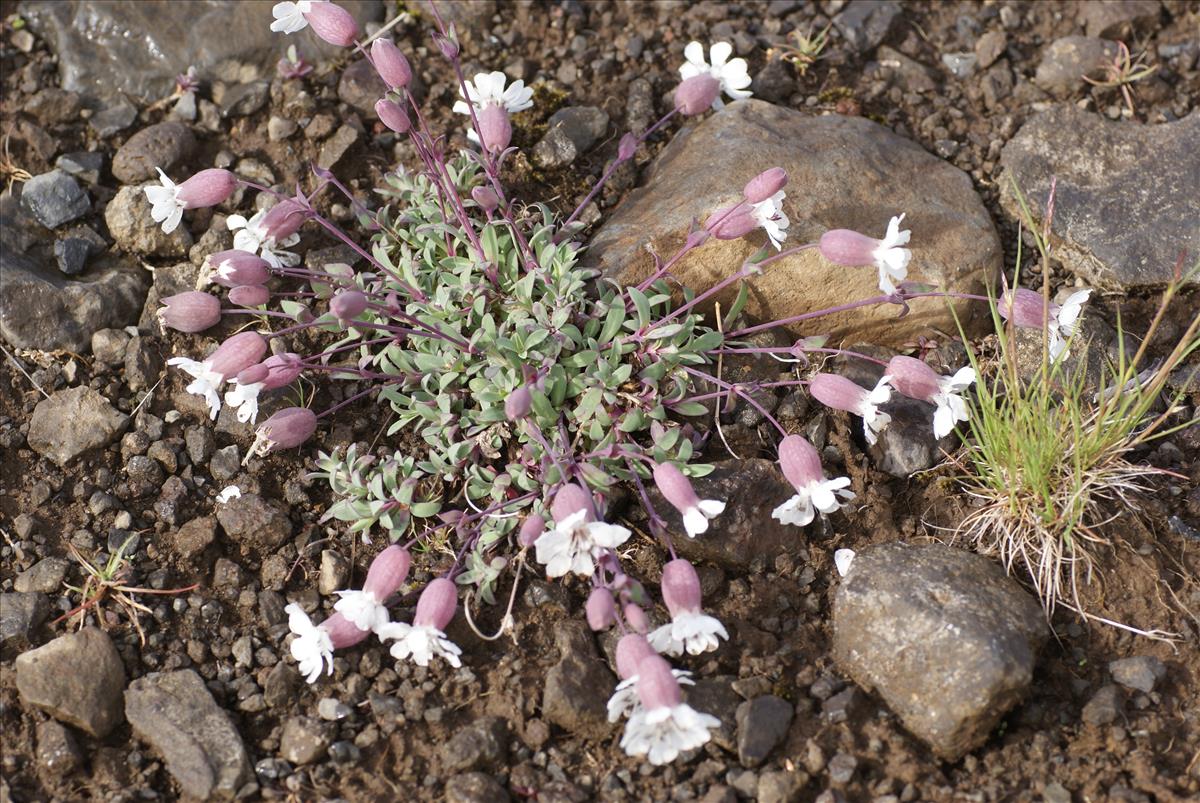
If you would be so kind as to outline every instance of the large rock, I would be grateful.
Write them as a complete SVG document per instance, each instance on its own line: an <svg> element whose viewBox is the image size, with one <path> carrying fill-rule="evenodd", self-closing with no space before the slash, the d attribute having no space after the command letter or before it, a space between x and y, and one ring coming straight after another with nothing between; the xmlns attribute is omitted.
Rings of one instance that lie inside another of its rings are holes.
<svg viewBox="0 0 1200 803"><path fill-rule="evenodd" d="M201 799L232 799L243 785L251 779L251 769L241 737L222 709L217 705L203 680L192 669L165 673L153 673L132 682L126 692L125 714L138 738L146 742L164 758L167 768L186 796Z"/></svg>
<svg viewBox="0 0 1200 803"><path fill-rule="evenodd" d="M21 197L22 204L43 226L52 229L85 215L90 210L91 204L87 193L76 180L62 170L57 169L31 178L24 185Z"/></svg>
<svg viewBox="0 0 1200 803"><path fill-rule="evenodd" d="M0 593L0 645L8 646L10 642L16 646L29 641L33 632L48 616L50 609L46 596L41 593L18 593Z"/></svg>
<svg viewBox="0 0 1200 803"><path fill-rule="evenodd" d="M102 447L112 442L128 421L128 417L112 407L104 397L90 387L78 386L57 392L37 404L31 417L27 439L30 447L62 466L90 449Z"/></svg>
<svg viewBox="0 0 1200 803"><path fill-rule="evenodd" d="M231 72L231 61L256 65L264 76L273 74L274 66L285 46L280 35L270 33L271 3L230 0L190 0L186 2L125 2L121 0L29 0L21 4L21 13L37 34L47 41L58 59L62 87L112 100L127 94L143 101L155 101L171 93L177 75L196 65L202 78L208 79ZM309 30L288 38L308 60L344 53L343 49L324 44ZM348 9L361 23L379 18L384 4L378 0L340 0L339 4Z"/></svg>
<svg viewBox="0 0 1200 803"><path fill-rule="evenodd" d="M17 656L15 664L17 689L23 702L46 712L56 719L79 728L96 737L104 737L122 721L122 697L125 684L124 666L118 653L107 634L95 628L88 628L75 633L62 636L38 648Z"/></svg>
<svg viewBox="0 0 1200 803"><path fill-rule="evenodd" d="M1065 267L1099 288L1119 290L1161 285L1171 278L1179 253L1200 254L1200 114L1162 125L1110 121L1066 104L1043 112L1025 124L1002 151L1002 204L1016 218L1021 212L1011 189L1014 179L1040 226L1052 176L1057 178L1052 233L1056 257Z"/></svg>
<svg viewBox="0 0 1200 803"><path fill-rule="evenodd" d="M882 238L891 216L906 212L905 225L912 229L910 279L943 286L952 291L978 293L1001 266L1001 246L988 215L967 174L870 120L833 116L814 117L752 99L731 104L723 110L683 129L656 160L640 189L634 191L593 238L586 258L610 277L629 285L651 273L654 253L666 259L683 244L692 219L706 220L715 209L740 199L744 183L763 170L779 165L789 174L785 211L790 220L787 245L815 242L826 229L848 228ZM842 268L825 261L814 248L774 263L752 281L747 313L757 320L779 319L880 295L875 268ZM909 315L899 320L894 305L860 308L814 321L796 330L885 344L898 344L932 327L956 332L956 324L943 299L917 299ZM701 293L736 270L767 241L761 230L740 240L708 242L681 260L672 272L685 285ZM726 310L737 292L732 286L715 298ZM964 318L978 310L964 302L956 306Z"/></svg>
<svg viewBox="0 0 1200 803"><path fill-rule="evenodd" d="M1029 690L1036 653L1049 634L1041 606L994 563L979 555L937 544L917 545L890 543L861 550L835 593L833 613L833 653L837 665L863 687L877 692L913 733L929 743L938 755L953 761L985 741L993 727Z"/></svg>

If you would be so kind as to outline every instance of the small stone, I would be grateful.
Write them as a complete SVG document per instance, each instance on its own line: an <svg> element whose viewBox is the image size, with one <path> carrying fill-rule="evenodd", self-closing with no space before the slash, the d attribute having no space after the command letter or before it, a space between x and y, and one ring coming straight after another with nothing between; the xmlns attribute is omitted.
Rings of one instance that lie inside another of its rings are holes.
<svg viewBox="0 0 1200 803"><path fill-rule="evenodd" d="M10 641L15 644L28 643L33 632L47 618L50 609L45 595L38 593L2 593L0 597L0 644L9 645Z"/></svg>
<svg viewBox="0 0 1200 803"><path fill-rule="evenodd" d="M575 623L565 624L555 630L556 645L560 654L560 661L547 673L543 689L542 714L546 720L574 734L591 739L605 739L614 727L607 720L606 695L616 684L615 678L597 655L591 634L581 625Z"/></svg>
<svg viewBox="0 0 1200 803"><path fill-rule="evenodd" d="M128 417L114 409L103 396L89 387L80 386L56 392L37 404L31 417L27 439L31 448L62 466L89 450L107 446L127 424Z"/></svg>
<svg viewBox="0 0 1200 803"><path fill-rule="evenodd" d="M126 385L135 393L147 390L160 380L164 367L163 361L157 350L149 339L138 336L132 338L126 351L124 364Z"/></svg>
<svg viewBox="0 0 1200 803"><path fill-rule="evenodd" d="M955 77L965 80L975 73L978 66L978 57L973 53L944 53L941 58L943 64Z"/></svg>
<svg viewBox="0 0 1200 803"><path fill-rule="evenodd" d="M76 238L64 238L55 242L54 253L60 271L66 276L74 276L83 272L86 266L86 262L92 250L92 246L88 241Z"/></svg>
<svg viewBox="0 0 1200 803"><path fill-rule="evenodd" d="M137 116L137 109L129 102L123 98L118 98L94 114L88 121L89 126L100 140L104 140L128 128L133 123Z"/></svg>
<svg viewBox="0 0 1200 803"><path fill-rule="evenodd" d="M264 499L256 494L244 494L218 507L217 519L226 535L245 550L261 551L274 550L283 544L292 534L292 525L285 511L277 505Z"/></svg>
<svg viewBox="0 0 1200 803"><path fill-rule="evenodd" d="M235 85L226 89L221 99L221 112L223 117L238 117L252 115L264 106L269 97L270 85L268 81L260 80Z"/></svg>
<svg viewBox="0 0 1200 803"><path fill-rule="evenodd" d="M1111 724L1123 715L1123 695L1119 687L1114 684L1108 684L1098 690L1083 708L1081 715L1082 721L1088 724L1099 726Z"/></svg>
<svg viewBox="0 0 1200 803"><path fill-rule="evenodd" d="M35 117L42 125L49 126L76 121L82 109L82 99L77 93L54 87L48 87L41 90L35 95L27 100L22 111Z"/></svg>
<svg viewBox="0 0 1200 803"><path fill-rule="evenodd" d="M442 749L442 762L445 769L450 772L460 772L474 770L495 770L503 768L508 759L509 743L507 723L504 719L496 717L485 717L461 728Z"/></svg>
<svg viewBox="0 0 1200 803"><path fill-rule="evenodd" d="M231 800L252 776L248 757L240 735L198 674L190 669L164 673L152 673L132 682L126 694L125 712L136 736L147 743L163 757L167 768L186 796L203 800L212 797Z"/></svg>
<svg viewBox="0 0 1200 803"><path fill-rule="evenodd" d="M844 753L837 753L829 762L828 769L831 782L835 784L843 786L850 782L857 767L857 759L852 755Z"/></svg>
<svg viewBox="0 0 1200 803"><path fill-rule="evenodd" d="M238 448L236 444L232 444L214 452L208 463L208 468L214 480L224 482L236 476L240 470L240 457Z"/></svg>
<svg viewBox="0 0 1200 803"><path fill-rule="evenodd" d="M1096 77L1105 64L1111 63L1118 53L1116 42L1090 37L1072 35L1055 40L1044 50L1033 79L1035 85L1059 99L1065 99L1085 85L1084 76Z"/></svg>
<svg viewBox="0 0 1200 803"><path fill-rule="evenodd" d="M131 338L129 334L122 329L109 328L96 331L91 338L91 346L94 359L102 365L111 366L123 364L125 359L125 350Z"/></svg>
<svg viewBox="0 0 1200 803"><path fill-rule="evenodd" d="M804 788L810 780L809 776L804 771L797 770L793 771L766 771L759 775L755 800L759 803L799 803Z"/></svg>
<svg viewBox="0 0 1200 803"><path fill-rule="evenodd" d="M793 705L775 695L765 695L743 703L737 708L737 747L739 760L744 767L751 768L762 764L770 753L786 736L794 714Z"/></svg>
<svg viewBox="0 0 1200 803"><path fill-rule="evenodd" d="M215 439L211 429L203 425L194 425L186 428L184 435L186 450L191 461L195 465L203 465L209 461L215 451Z"/></svg>
<svg viewBox="0 0 1200 803"><path fill-rule="evenodd" d="M326 169L331 169L339 162L357 141L359 136L359 130L349 125L341 125L334 134L323 144L317 160L319 166Z"/></svg>
<svg viewBox="0 0 1200 803"><path fill-rule="evenodd" d="M183 524L171 539L176 553L185 559L195 558L205 551L215 540L217 523L215 518L210 516L193 519Z"/></svg>
<svg viewBox="0 0 1200 803"><path fill-rule="evenodd" d="M894 477L905 478L933 466L942 458L943 450L951 451L954 443L953 434L940 441L934 436L932 426L934 406L927 402L911 399L893 393L893 400L884 406L883 410L892 416L892 420L879 435L876 443L868 447L868 452L877 466Z"/></svg>
<svg viewBox="0 0 1200 803"><path fill-rule="evenodd" d="M56 719L79 728L98 738L104 737L122 721L122 704L125 681L124 667L119 654L107 634L97 628L86 628L80 631L59 637L38 648L18 655L15 663L17 688L23 703L45 711Z"/></svg>
<svg viewBox="0 0 1200 803"><path fill-rule="evenodd" d="M375 119L374 105L377 100L385 95L388 88L370 62L364 58L353 62L342 71L337 90L339 99L371 119Z"/></svg>
<svg viewBox="0 0 1200 803"><path fill-rule="evenodd" d="M52 229L87 214L91 208L91 203L87 193L74 178L61 170L56 169L31 178L22 187L21 196L21 205L45 227Z"/></svg>
<svg viewBox="0 0 1200 803"><path fill-rule="evenodd" d="M121 188L105 209L105 222L118 247L135 254L162 257L185 257L194 242L186 225L180 225L170 233L163 232L160 223L156 223L150 215L151 207L142 187L128 186Z"/></svg>
<svg viewBox="0 0 1200 803"><path fill-rule="evenodd" d="M291 717L284 723L280 743L280 754L286 760L294 764L301 765L312 763L323 757L329 746L331 741L328 727L318 721L303 717Z"/></svg>
<svg viewBox="0 0 1200 803"><path fill-rule="evenodd" d="M301 677L295 668L286 663L281 661L272 668L263 684L263 693L266 704L272 708L284 708L294 702L297 691L300 685Z"/></svg>
<svg viewBox="0 0 1200 803"><path fill-rule="evenodd" d="M987 69L1002 55L1007 46L1007 36L1004 31L995 30L984 33L976 42L974 50L980 69Z"/></svg>
<svg viewBox="0 0 1200 803"><path fill-rule="evenodd" d="M298 127L297 123L287 118L276 116L272 116L268 121L267 129L269 138L272 142L276 142L288 139L297 131Z"/></svg>
<svg viewBox="0 0 1200 803"><path fill-rule="evenodd" d="M55 166L59 169L74 177L93 185L99 183L105 157L104 153L96 151L83 151L64 154L56 159Z"/></svg>
<svg viewBox="0 0 1200 803"><path fill-rule="evenodd" d="M13 587L18 592L41 592L51 594L59 591L65 578L69 564L66 560L55 557L48 557L41 560L30 568L16 577Z"/></svg>
<svg viewBox="0 0 1200 803"><path fill-rule="evenodd" d="M445 803L508 803L511 799L504 787L493 777L481 772L468 772L451 777L446 783L445 792Z"/></svg>
<svg viewBox="0 0 1200 803"><path fill-rule="evenodd" d="M887 35L893 22L900 13L901 9L900 4L891 0L851 0L833 19L833 23L851 48L861 54L870 51L879 45Z"/></svg>
<svg viewBox="0 0 1200 803"><path fill-rule="evenodd" d="M322 551L318 582L318 593L324 596L329 596L346 587L350 568L349 562L338 551L326 549Z"/></svg>
<svg viewBox="0 0 1200 803"><path fill-rule="evenodd" d="M161 170L179 184L185 177L172 170L189 157L195 149L196 143L190 128L182 122L170 121L152 125L134 134L117 150L112 162L112 172L115 178L126 184L158 179L157 168Z"/></svg>
<svg viewBox="0 0 1200 803"><path fill-rule="evenodd" d="M1058 782L1052 782L1045 785L1042 792L1042 795L1044 803L1072 803L1073 799L1071 792Z"/></svg>
<svg viewBox="0 0 1200 803"><path fill-rule="evenodd" d="M337 124L336 118L329 114L321 113L314 116L305 128L305 137L314 141L318 141L327 137L334 131Z"/></svg>
<svg viewBox="0 0 1200 803"><path fill-rule="evenodd" d="M581 106L563 108L553 114L548 121L547 132L535 147L533 153L534 160L542 167L550 168L564 166L573 162L577 156L586 152L606 133L609 121L609 115L598 107Z"/></svg>
<svg viewBox="0 0 1200 803"><path fill-rule="evenodd" d="M82 756L74 738L68 729L54 720L47 720L38 724L36 730L36 755L38 763L43 769L60 777L68 776L82 765Z"/></svg>
<svg viewBox="0 0 1200 803"><path fill-rule="evenodd" d="M578 151L575 146L561 129L550 129L534 147L533 156L535 163L544 168L556 168L565 166L574 162L578 155Z"/></svg>
<svg viewBox="0 0 1200 803"><path fill-rule="evenodd" d="M1094 37L1110 37L1127 40L1137 26L1154 24L1159 18L1162 6L1159 0L1109 0L1105 2L1083 3L1079 5L1077 18L1084 25L1087 36Z"/></svg>
<svg viewBox="0 0 1200 803"><path fill-rule="evenodd" d="M1166 667L1159 659L1152 656L1135 656L1110 662L1108 668L1114 680L1124 687L1148 694L1154 689L1156 683L1166 675Z"/></svg>
<svg viewBox="0 0 1200 803"><path fill-rule="evenodd" d="M351 714L351 710L348 706L334 698L328 697L321 699L318 703L317 709L318 715L322 720L331 721L337 721L345 718Z"/></svg>

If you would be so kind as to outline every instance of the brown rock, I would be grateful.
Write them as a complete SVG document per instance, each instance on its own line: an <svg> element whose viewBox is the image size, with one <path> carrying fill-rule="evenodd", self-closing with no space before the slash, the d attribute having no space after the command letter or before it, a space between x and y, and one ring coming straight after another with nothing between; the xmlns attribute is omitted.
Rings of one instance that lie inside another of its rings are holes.
<svg viewBox="0 0 1200 803"><path fill-rule="evenodd" d="M174 175L171 169L190 156L196 145L195 139L189 127L183 123L171 121L152 125L134 134L117 150L112 162L112 172L115 178L126 184L131 184L147 180L158 180L157 168L163 170L178 183L188 176Z"/></svg>
<svg viewBox="0 0 1200 803"><path fill-rule="evenodd" d="M31 417L27 439L31 448L60 465L64 465L84 452L110 444L128 423L128 417L113 408L105 398L89 387L79 386L57 392L37 404Z"/></svg>
<svg viewBox="0 0 1200 803"><path fill-rule="evenodd" d="M598 656L591 634L580 623L565 623L556 632L556 645L560 653L560 661L547 673L543 692L542 709L545 720L574 734L593 739L606 738L613 728L607 718L606 700L617 680Z"/></svg>
<svg viewBox="0 0 1200 803"><path fill-rule="evenodd" d="M34 650L20 654L15 663L17 689L24 704L41 709L60 721L79 728L96 737L104 737L122 721L122 707L125 678L124 666L118 653L107 634L95 628L87 628L76 633L61 636Z"/></svg>

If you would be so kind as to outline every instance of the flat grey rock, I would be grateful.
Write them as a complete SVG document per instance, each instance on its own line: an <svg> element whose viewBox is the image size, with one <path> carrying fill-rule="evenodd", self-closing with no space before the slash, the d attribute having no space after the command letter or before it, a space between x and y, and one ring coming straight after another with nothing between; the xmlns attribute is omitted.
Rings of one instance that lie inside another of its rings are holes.
<svg viewBox="0 0 1200 803"><path fill-rule="evenodd" d="M890 217L906 212L904 226L912 230L909 279L968 293L981 293L987 280L994 279L1001 262L1000 244L988 214L966 173L870 120L832 115L816 117L751 99L730 104L721 111L685 126L656 159L639 189L634 190L593 237L584 261L623 284L635 283L653 271L653 252L666 260L684 243L692 219L705 220L718 208L740 200L743 184L767 168L782 167L789 175L784 208L790 222L785 246L815 242L827 229L849 228L877 238L884 236ZM752 280L746 316L761 321L784 318L880 295L875 268L844 268L825 261L814 248L778 261ZM804 333L820 332L884 345L899 344L929 329L958 330L944 299L917 299L904 319L891 304L862 308L814 321ZM677 262L671 273L698 294L734 272L767 241L764 232L758 230L739 240L710 240ZM713 297L727 310L738 289L732 286ZM979 312L977 303L955 305L964 320Z"/></svg>
<svg viewBox="0 0 1200 803"><path fill-rule="evenodd" d="M1036 654L1049 633L1040 604L991 561L976 554L938 544L916 545L894 542L861 550L835 592L833 611L833 657L839 669L869 691L877 692L911 732L928 743L939 756L953 761L983 743L1003 715L1024 697L1030 686Z"/></svg>
<svg viewBox="0 0 1200 803"><path fill-rule="evenodd" d="M97 628L86 628L78 632L59 637L36 649L21 654L15 661L16 684L22 703L42 710L61 722L77 727L101 739L122 721L122 703L125 680L124 666L109 636Z"/></svg>
<svg viewBox="0 0 1200 803"><path fill-rule="evenodd" d="M34 630L44 622L49 613L49 602L43 593L0 593L0 643L7 647L10 643L17 644L29 641Z"/></svg>
<svg viewBox="0 0 1200 803"><path fill-rule="evenodd" d="M28 442L31 448L60 465L64 465L89 450L105 446L112 442L128 423L128 417L111 406L107 400L96 391L87 386L78 386L56 392L38 403L30 419Z"/></svg>
<svg viewBox="0 0 1200 803"><path fill-rule="evenodd" d="M204 682L192 669L165 673L153 673L133 681L126 692L125 713L136 736L147 743L164 758L167 768L185 795L200 799L232 799L243 785L252 778L250 765L242 739L224 711L218 706Z"/></svg>
<svg viewBox="0 0 1200 803"><path fill-rule="evenodd" d="M1172 277L1179 254L1200 252L1200 112L1179 121L1157 125L1112 121L1066 104L1041 113L1026 123L1002 151L1001 203L1014 218L1020 211L1010 186L1015 179L1040 227L1052 176L1057 178L1052 234L1056 256L1067 269L1098 288L1117 291L1161 286Z"/></svg>
<svg viewBox="0 0 1200 803"><path fill-rule="evenodd" d="M75 179L62 170L56 169L32 178L24 184L21 195L21 202L25 209L47 228L52 229L87 214L91 207L90 200L87 193Z"/></svg>

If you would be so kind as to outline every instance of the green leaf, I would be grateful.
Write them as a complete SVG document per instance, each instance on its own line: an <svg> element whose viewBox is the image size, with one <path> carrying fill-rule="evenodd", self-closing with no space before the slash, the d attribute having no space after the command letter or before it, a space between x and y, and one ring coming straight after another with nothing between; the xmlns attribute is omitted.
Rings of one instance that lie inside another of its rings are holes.
<svg viewBox="0 0 1200 803"><path fill-rule="evenodd" d="M708 408L702 403L693 401L681 402L670 406L672 411L680 415L692 417L704 415L708 412Z"/></svg>
<svg viewBox="0 0 1200 803"><path fill-rule="evenodd" d="M638 329L644 329L649 323L651 319L651 307L650 302L644 293L637 288L632 286L625 289L633 303L637 312Z"/></svg>
<svg viewBox="0 0 1200 803"><path fill-rule="evenodd" d="M610 308L605 319L604 325L597 339L600 344L608 343L613 339L620 330L625 318L626 312L622 303L614 303Z"/></svg>
<svg viewBox="0 0 1200 803"><path fill-rule="evenodd" d="M735 300L726 313L723 319L722 329L727 330L731 328L733 323L742 312L745 307L749 297L749 286L746 282L742 282Z"/></svg>

